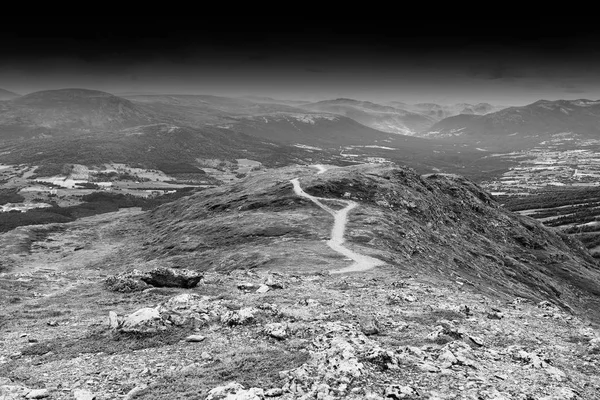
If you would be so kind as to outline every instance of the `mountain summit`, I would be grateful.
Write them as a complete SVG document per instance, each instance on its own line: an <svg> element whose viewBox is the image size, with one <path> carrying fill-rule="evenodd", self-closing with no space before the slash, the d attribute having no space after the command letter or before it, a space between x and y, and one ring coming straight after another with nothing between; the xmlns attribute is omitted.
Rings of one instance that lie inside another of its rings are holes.
<svg viewBox="0 0 600 400"><path fill-rule="evenodd" d="M19 95L13 92L0 88L0 100L9 100L19 96Z"/></svg>

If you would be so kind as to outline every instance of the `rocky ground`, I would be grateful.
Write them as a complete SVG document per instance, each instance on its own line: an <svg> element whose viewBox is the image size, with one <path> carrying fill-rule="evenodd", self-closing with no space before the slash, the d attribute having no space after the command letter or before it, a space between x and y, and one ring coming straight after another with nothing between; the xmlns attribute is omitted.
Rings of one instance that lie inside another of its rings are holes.
<svg viewBox="0 0 600 400"><path fill-rule="evenodd" d="M473 225L474 219L458 221L455 225L428 227L425 217L418 225L410 215L425 204L417 197L416 180L394 198L370 197L358 174L338 188L343 170L317 177L308 169L286 170L196 196L145 214L138 212L105 214L66 224L27 227L0 235L4 251L0 261L0 398L101 399L481 399L600 399L600 330L594 314L585 312L587 303L570 300L587 289L563 276L542 282L543 267L569 269L571 262L579 261L588 277L595 277L591 262L549 233L535 225L523 231L521 241L538 241L545 249L529 249L541 260L544 251L562 256L560 265L526 259L526 247L503 268L520 275L529 272L541 288L551 284L562 294L531 296L536 286L515 280L509 288L494 285L500 274L491 267L488 289L482 287L488 276L465 275L452 258L459 258L473 269L484 265L483 257L469 259L458 245L446 246L447 258L442 258L438 240L454 241L448 232L462 233L462 224ZM361 207L350 215L348 243L355 250L385 259L387 264L361 273L329 274L350 262L325 246L331 222L319 208L294 196L288 178L299 175L306 191L322 197L354 199ZM161 266L203 277L194 287L157 287L146 277ZM456 202L480 206L489 225L497 221L493 205L480 204L466 195L478 192L456 183ZM394 253L386 247L396 237L381 222L395 206L404 240ZM522 226L508 219L505 224L462 245L483 254L480 241ZM507 255L515 242L499 247L489 244L484 253L499 258ZM113 283L129 271L128 279L145 279L141 285L120 286ZM386 179L384 172L367 170L373 180ZM444 203L449 218L457 211L451 203ZM422 212L438 212L433 199ZM449 189L441 184L432 184L432 190ZM419 201L408 205L410 196Z"/></svg>

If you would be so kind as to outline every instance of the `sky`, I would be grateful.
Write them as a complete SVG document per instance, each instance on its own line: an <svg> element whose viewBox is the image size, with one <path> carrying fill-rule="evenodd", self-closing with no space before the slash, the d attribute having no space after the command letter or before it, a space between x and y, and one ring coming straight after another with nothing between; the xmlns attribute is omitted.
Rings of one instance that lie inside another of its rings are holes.
<svg viewBox="0 0 600 400"><path fill-rule="evenodd" d="M355 14L351 20L338 16L312 20L301 10L294 15L252 17L244 15L155 16L119 17L59 17L6 23L0 29L0 88L23 94L40 90L79 87L102 90L117 94L130 93L175 93L235 96L256 95L283 99L318 100L342 97L363 99L378 102L401 101L409 103L430 102L445 104L487 102L499 105L523 105L542 99L600 99L600 32L592 19L562 15L520 16L516 11L493 22L488 11L460 20L452 17L437 19L427 15L382 9L377 16Z"/></svg>

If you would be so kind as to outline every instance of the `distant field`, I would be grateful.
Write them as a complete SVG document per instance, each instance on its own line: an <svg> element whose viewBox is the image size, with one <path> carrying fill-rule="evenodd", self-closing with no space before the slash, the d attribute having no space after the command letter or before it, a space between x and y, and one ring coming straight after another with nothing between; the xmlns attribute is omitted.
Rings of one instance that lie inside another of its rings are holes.
<svg viewBox="0 0 600 400"><path fill-rule="evenodd" d="M505 195L496 197L504 206L512 211L540 220L544 225L557 228L579 239L592 253L595 257L600 258L600 188L594 187L583 188L579 187L569 187L565 188L554 188L536 191L527 196L511 196Z"/></svg>

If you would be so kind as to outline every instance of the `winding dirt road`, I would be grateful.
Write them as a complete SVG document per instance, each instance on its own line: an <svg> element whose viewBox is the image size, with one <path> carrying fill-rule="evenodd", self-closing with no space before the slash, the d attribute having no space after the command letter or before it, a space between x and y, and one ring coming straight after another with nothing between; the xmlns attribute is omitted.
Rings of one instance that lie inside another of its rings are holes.
<svg viewBox="0 0 600 400"><path fill-rule="evenodd" d="M343 245L345 241L344 236L345 228L348 218L348 213L353 209L359 205L355 202L350 200L334 199L328 199L316 197L304 192L300 185L298 177L290 181L293 185L295 193L310 200L334 217L334 224L331 233L331 238L326 242L330 248L339 253L354 261L350 266L330 272L333 273L340 273L365 271L384 264L381 260L365 255L357 253ZM334 210L321 202L320 200L335 200L345 203L347 206L340 210ZM326 168L321 165L314 165L319 170L318 174L325 172Z"/></svg>

